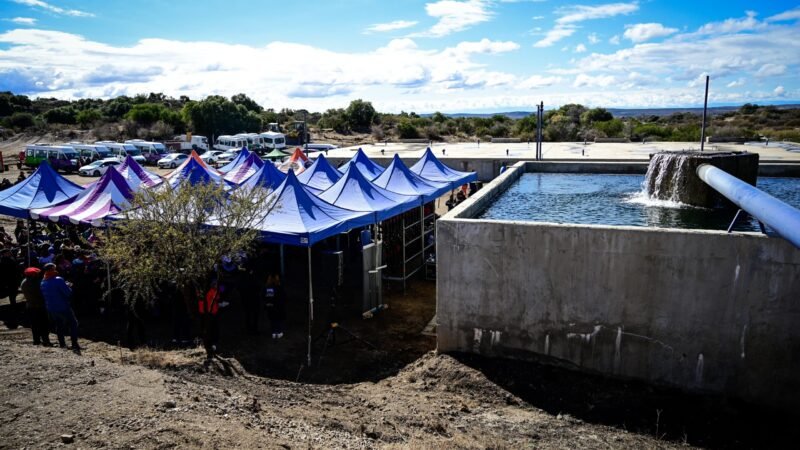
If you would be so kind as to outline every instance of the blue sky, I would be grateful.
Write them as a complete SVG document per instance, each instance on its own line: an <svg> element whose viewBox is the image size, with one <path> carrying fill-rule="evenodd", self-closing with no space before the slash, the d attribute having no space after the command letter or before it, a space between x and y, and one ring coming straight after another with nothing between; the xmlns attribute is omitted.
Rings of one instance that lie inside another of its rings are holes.
<svg viewBox="0 0 800 450"><path fill-rule="evenodd" d="M0 0L0 90L59 98L104 97L153 91L199 98L212 94L229 95L245 92L266 107L305 108L316 111L345 106L355 97L370 100L382 111L452 112L530 110L540 101L551 107L571 102L610 107L669 107L702 105L703 76L711 75L710 104L773 103L800 102L800 2L649 0L627 1L483 0L374 1L368 0L281 2L246 0L206 1L158 1Z"/></svg>

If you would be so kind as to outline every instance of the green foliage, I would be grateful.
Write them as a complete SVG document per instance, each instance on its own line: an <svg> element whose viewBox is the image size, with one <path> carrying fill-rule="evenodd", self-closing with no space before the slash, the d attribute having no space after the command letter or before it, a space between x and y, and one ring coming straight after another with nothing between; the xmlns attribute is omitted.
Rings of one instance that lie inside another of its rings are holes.
<svg viewBox="0 0 800 450"><path fill-rule="evenodd" d="M165 122L169 122L177 120L180 120L179 116L176 116L174 111L170 110L161 104L153 103L141 103L133 105L131 109L126 113L124 117L133 121L141 125L149 126L159 120L163 120Z"/></svg>
<svg viewBox="0 0 800 450"><path fill-rule="evenodd" d="M534 136L537 130L537 118L536 114L532 114L516 121L514 128L514 134L519 137L523 137Z"/></svg>
<svg viewBox="0 0 800 450"><path fill-rule="evenodd" d="M126 115L130 111L132 106L129 99L126 97L120 97L110 100L103 108L103 112L109 119L114 120L118 120Z"/></svg>
<svg viewBox="0 0 800 450"><path fill-rule="evenodd" d="M436 111L431 117L432 122L440 123L444 123L447 118L445 115L440 112Z"/></svg>
<svg viewBox="0 0 800 450"><path fill-rule="evenodd" d="M96 109L86 109L77 113L76 118L77 123L84 129L98 121L102 119L102 114Z"/></svg>
<svg viewBox="0 0 800 450"><path fill-rule="evenodd" d="M31 127L35 125L35 121L33 115L29 113L19 112L14 112L7 120L8 125L13 128L23 130Z"/></svg>
<svg viewBox="0 0 800 450"><path fill-rule="evenodd" d="M592 127L602 133L606 137L622 137L622 133L624 128L624 124L621 120L617 119L606 120L608 121L593 122Z"/></svg>
<svg viewBox="0 0 800 450"><path fill-rule="evenodd" d="M340 108L341 109L330 109L324 112L318 123L321 128L334 129L337 133L344 134L349 133L350 129L350 123L348 120L347 115L345 110Z"/></svg>
<svg viewBox="0 0 800 450"><path fill-rule="evenodd" d="M160 286L174 281L187 302L193 300L198 292L204 292L209 286L209 275L216 273L224 256L232 256L250 249L258 235L251 225L263 219L264 212L270 209L266 190L256 189L244 195L228 195L223 187L210 184L184 185L174 189L169 188L141 190L131 201L131 207L124 215L125 219L115 222L109 237L99 249L103 257L115 267L120 287L129 304L152 301L158 294ZM217 226L207 226L212 222Z"/></svg>
<svg viewBox="0 0 800 450"><path fill-rule="evenodd" d="M241 132L256 132L261 131L262 125L260 114L250 111L242 105L238 105L224 97L215 95L196 102L187 102L182 109L182 116L185 121L191 123L194 131L210 138L225 134L233 134Z"/></svg>
<svg viewBox="0 0 800 450"><path fill-rule="evenodd" d="M231 101L236 104L244 106L247 110L252 112L259 113L264 109L253 100L243 93L241 93L231 97Z"/></svg>
<svg viewBox="0 0 800 450"><path fill-rule="evenodd" d="M669 128L655 124L647 123L636 125L633 130L634 138L638 140L641 139L646 139L648 140L656 138L662 140L670 136L671 132Z"/></svg>
<svg viewBox="0 0 800 450"><path fill-rule="evenodd" d="M350 103L345 112L346 117L351 129L358 131L369 131L376 113L374 108L371 102L358 99L350 102Z"/></svg>
<svg viewBox="0 0 800 450"><path fill-rule="evenodd" d="M549 118L543 132L545 138L549 141L574 141L577 137L578 126L573 122L573 116L569 116L558 113L556 113Z"/></svg>
<svg viewBox="0 0 800 450"><path fill-rule="evenodd" d="M613 119L613 115L604 108L594 108L584 112L581 116L580 120L584 124L590 125L595 122L604 122L609 121Z"/></svg>
<svg viewBox="0 0 800 450"><path fill-rule="evenodd" d="M77 112L73 106L64 106L60 107L54 108L44 113L43 116L47 122L52 124L56 123L61 124L75 124Z"/></svg>
<svg viewBox="0 0 800 450"><path fill-rule="evenodd" d="M741 114L748 115L752 114L758 111L759 106L756 104L747 103L740 107L739 111Z"/></svg>
<svg viewBox="0 0 800 450"><path fill-rule="evenodd" d="M412 139L419 138L419 132L415 126L408 120L401 120L397 125L397 131L400 138L405 139Z"/></svg>

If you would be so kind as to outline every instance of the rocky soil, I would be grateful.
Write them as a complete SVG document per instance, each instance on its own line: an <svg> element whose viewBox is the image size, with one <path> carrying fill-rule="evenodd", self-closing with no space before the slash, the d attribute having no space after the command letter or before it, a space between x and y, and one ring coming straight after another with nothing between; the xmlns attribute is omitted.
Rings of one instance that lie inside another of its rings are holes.
<svg viewBox="0 0 800 450"><path fill-rule="evenodd" d="M140 350L132 352L101 342L85 342L82 356L61 349L36 347L29 343L27 328L0 332L0 420L1 448L48 448L67 446L86 448L160 448L185 447L222 448L489 448L643 448L672 447L681 445L617 428L585 423L566 414L552 415L534 407L488 380L483 374L446 355L426 354L391 377L375 382L332 385L306 384L249 375L235 360L220 358L205 366L200 349L169 351Z"/></svg>

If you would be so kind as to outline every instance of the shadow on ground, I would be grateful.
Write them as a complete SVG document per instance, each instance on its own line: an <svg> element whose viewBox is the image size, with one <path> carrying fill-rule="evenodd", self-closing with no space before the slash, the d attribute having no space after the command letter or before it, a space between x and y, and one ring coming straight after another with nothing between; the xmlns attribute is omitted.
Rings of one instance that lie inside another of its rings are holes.
<svg viewBox="0 0 800 450"><path fill-rule="evenodd" d="M711 448L785 448L799 440L800 432L796 425L800 415L777 411L714 395L689 394L670 388L658 387L635 381L622 381L539 363L487 358L472 354L453 353L452 356L462 363L482 372L487 378L526 402L555 415L569 415L587 422L604 424L663 439Z"/></svg>

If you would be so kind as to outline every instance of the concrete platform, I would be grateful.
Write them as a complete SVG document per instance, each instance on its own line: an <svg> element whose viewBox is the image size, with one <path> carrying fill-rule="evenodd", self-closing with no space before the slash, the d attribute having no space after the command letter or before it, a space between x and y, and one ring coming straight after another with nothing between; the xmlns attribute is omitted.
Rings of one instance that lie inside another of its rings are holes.
<svg viewBox="0 0 800 450"><path fill-rule="evenodd" d="M544 142L543 147L543 159L627 160L649 160L649 155L659 151L670 151L699 149L699 143L695 142L603 143L584 143L562 142L554 143ZM514 160L533 160L535 151L535 143L480 143L474 142L448 143L434 142L432 148L437 156L445 161L449 158L508 158ZM781 143L770 143L769 147L762 144L708 144L705 149L719 151L746 151L759 153L761 162L800 162L800 146ZM428 146L427 144L389 142L385 144L370 144L342 148L329 151L327 156L333 158L350 157L360 146L370 157L391 156L396 152L402 157L420 157ZM442 149L447 150L443 156Z"/></svg>

